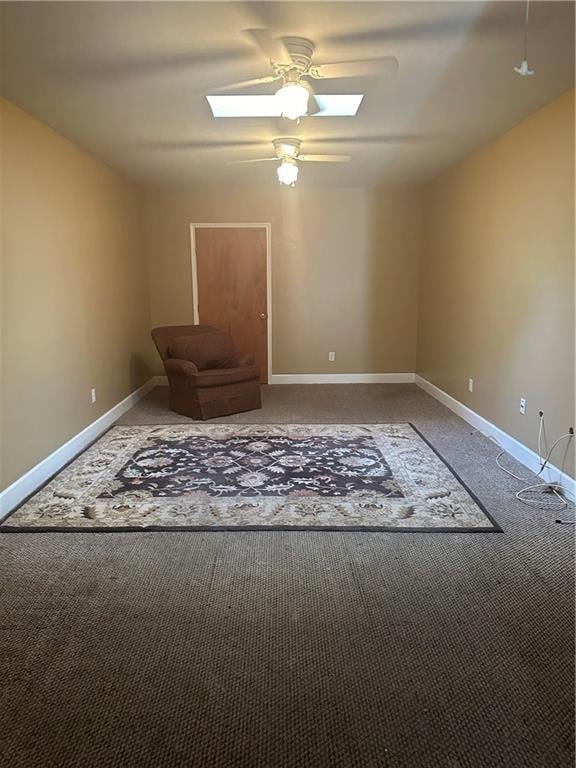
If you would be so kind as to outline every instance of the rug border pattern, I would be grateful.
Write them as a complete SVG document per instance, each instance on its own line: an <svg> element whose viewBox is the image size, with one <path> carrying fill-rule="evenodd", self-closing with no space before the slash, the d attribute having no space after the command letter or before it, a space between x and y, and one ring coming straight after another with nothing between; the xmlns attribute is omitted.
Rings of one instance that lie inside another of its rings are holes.
<svg viewBox="0 0 576 768"><path fill-rule="evenodd" d="M436 526L420 527L374 526L309 526L287 525L259 525L163 526L159 525L141 526L94 527L64 526L10 526L7 522L15 513L55 479L59 474L73 463L113 429L125 426L113 424L62 467L12 510L0 522L0 534L35 533L83 533L108 534L123 533L214 532L263 532L288 531L314 533L334 532L395 533L503 533L503 529L487 509L484 504L462 479L445 458L411 421L376 423L345 424L341 426L382 426L386 424L408 425L432 451L464 489L493 526L460 527L462 528ZM301 426L340 426L336 424L307 422ZM267 425L256 424L241 424L245 427L254 426L262 427ZM170 424L155 424L150 426L175 426ZM275 423L266 426L287 426Z"/></svg>

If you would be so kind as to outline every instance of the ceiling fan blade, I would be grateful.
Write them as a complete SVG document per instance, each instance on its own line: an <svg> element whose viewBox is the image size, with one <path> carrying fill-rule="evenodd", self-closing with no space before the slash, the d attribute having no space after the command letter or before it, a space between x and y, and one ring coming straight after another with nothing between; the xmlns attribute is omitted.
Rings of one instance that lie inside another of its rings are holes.
<svg viewBox="0 0 576 768"><path fill-rule="evenodd" d="M292 60L288 51L282 40L271 35L268 29L248 29L243 31L245 35L249 37L266 57L269 62L273 62L279 64L291 64Z"/></svg>
<svg viewBox="0 0 576 768"><path fill-rule="evenodd" d="M314 95L312 94L309 100L308 105L307 116L312 116L317 114L322 111Z"/></svg>
<svg viewBox="0 0 576 768"><path fill-rule="evenodd" d="M352 157L344 155L314 154L305 154L303 155L299 155L297 159L304 162L349 162Z"/></svg>
<svg viewBox="0 0 576 768"><path fill-rule="evenodd" d="M267 142L261 141L235 140L209 141L211 140L200 140L196 141L149 141L134 143L130 145L132 149L136 150L151 151L213 151L226 150L232 148L259 149L263 152L268 145Z"/></svg>
<svg viewBox="0 0 576 768"><path fill-rule="evenodd" d="M78 57L72 58L62 53L51 60L49 70L60 77L71 77L71 71L75 75L94 82L110 82L117 83L122 80L140 81L147 79L162 78L194 74L207 65L219 67L229 64L242 64L251 61L245 50L219 49L220 50L193 52L189 51L152 55L117 58L103 60L79 53Z"/></svg>
<svg viewBox="0 0 576 768"><path fill-rule="evenodd" d="M287 22L286 15L282 8L282 4L277 2L262 2L262 0L243 0L238 4L242 7L244 21L243 28L258 28L273 29L286 27Z"/></svg>
<svg viewBox="0 0 576 768"><path fill-rule="evenodd" d="M226 165L231 165L244 164L253 163L279 161L278 157L270 157L266 158L248 159L242 160L228 161Z"/></svg>
<svg viewBox="0 0 576 768"><path fill-rule="evenodd" d="M361 136L315 137L308 142L317 145L367 145L376 144L405 145L439 141L442 137L430 133L416 134L410 134L369 135Z"/></svg>
<svg viewBox="0 0 576 768"><path fill-rule="evenodd" d="M274 75L265 77L242 81L237 82L220 86L211 90L215 91L225 91L234 90L253 87L259 85L268 84L281 79L281 76Z"/></svg>
<svg viewBox="0 0 576 768"><path fill-rule="evenodd" d="M398 60L394 57L388 56L379 58L330 63L311 67L310 72L311 77L318 79L359 77L380 74L392 75L396 73L398 69Z"/></svg>
<svg viewBox="0 0 576 768"><path fill-rule="evenodd" d="M306 116L312 116L318 114L321 110L317 100L315 91L311 83L307 81L306 86L310 93L310 97L308 103L308 107L307 111Z"/></svg>
<svg viewBox="0 0 576 768"><path fill-rule="evenodd" d="M385 28L376 28L364 29L327 36L326 42L342 45L387 44L405 41L415 42L422 40L442 41L461 35L473 26L475 34L479 33L490 36L509 29L514 20L503 4L501 9L497 9L487 17L479 16L478 7L464 3L454 3L453 7L457 9L459 13L449 16L444 12L439 12L434 18L427 9L420 13L420 17L395 23L390 20ZM427 13L427 18L421 15Z"/></svg>

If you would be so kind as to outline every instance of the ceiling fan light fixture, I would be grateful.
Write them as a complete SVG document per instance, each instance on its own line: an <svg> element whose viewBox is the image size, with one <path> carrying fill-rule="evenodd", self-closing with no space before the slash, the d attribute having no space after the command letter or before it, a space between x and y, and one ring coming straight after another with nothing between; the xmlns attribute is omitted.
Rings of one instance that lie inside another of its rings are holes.
<svg viewBox="0 0 576 768"><path fill-rule="evenodd" d="M288 158L283 158L281 164L278 166L277 171L279 182L286 185L293 186L298 178L298 165L295 159Z"/></svg>
<svg viewBox="0 0 576 768"><path fill-rule="evenodd" d="M282 116L291 120L295 120L307 114L308 109L309 91L302 83L288 82L276 92L276 97L279 102Z"/></svg>

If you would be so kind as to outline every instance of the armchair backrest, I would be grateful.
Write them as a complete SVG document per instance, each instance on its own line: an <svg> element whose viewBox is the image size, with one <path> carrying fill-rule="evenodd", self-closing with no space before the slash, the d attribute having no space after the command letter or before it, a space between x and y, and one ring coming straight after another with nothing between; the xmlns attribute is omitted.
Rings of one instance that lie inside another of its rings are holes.
<svg viewBox="0 0 576 768"><path fill-rule="evenodd" d="M216 330L212 332L203 334L185 335L178 337L168 345L168 358L192 362L199 371L232 368L237 366L234 347L232 340L228 333L221 331Z"/></svg>
<svg viewBox="0 0 576 768"><path fill-rule="evenodd" d="M159 327L152 329L151 334L159 354L164 362L169 358L168 349L172 341L181 336L191 336L216 332L219 329L206 325L181 325L177 326L171 326Z"/></svg>

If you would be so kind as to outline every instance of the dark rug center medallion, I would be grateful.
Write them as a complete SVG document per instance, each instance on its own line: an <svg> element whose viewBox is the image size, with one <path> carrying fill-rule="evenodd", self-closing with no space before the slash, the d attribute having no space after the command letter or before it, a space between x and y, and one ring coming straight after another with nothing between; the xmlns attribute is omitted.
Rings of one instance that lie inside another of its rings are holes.
<svg viewBox="0 0 576 768"><path fill-rule="evenodd" d="M286 529L442 531L494 531L500 529L446 463L411 425L270 425L192 424L188 425L114 427L26 503L8 517L0 527L0 531L45 530L151 530Z"/></svg>
<svg viewBox="0 0 576 768"><path fill-rule="evenodd" d="M126 463L115 476L114 487L104 490L97 498L111 498L133 490L145 490L155 497L177 497L185 494L203 491L213 497L258 496L280 496L300 492L313 493L321 497L346 497L358 491L371 491L389 498L403 498L404 494L392 475L392 471L370 435L349 438L270 436L262 440L249 435L216 440L208 436L185 436L176 442L154 437Z"/></svg>

